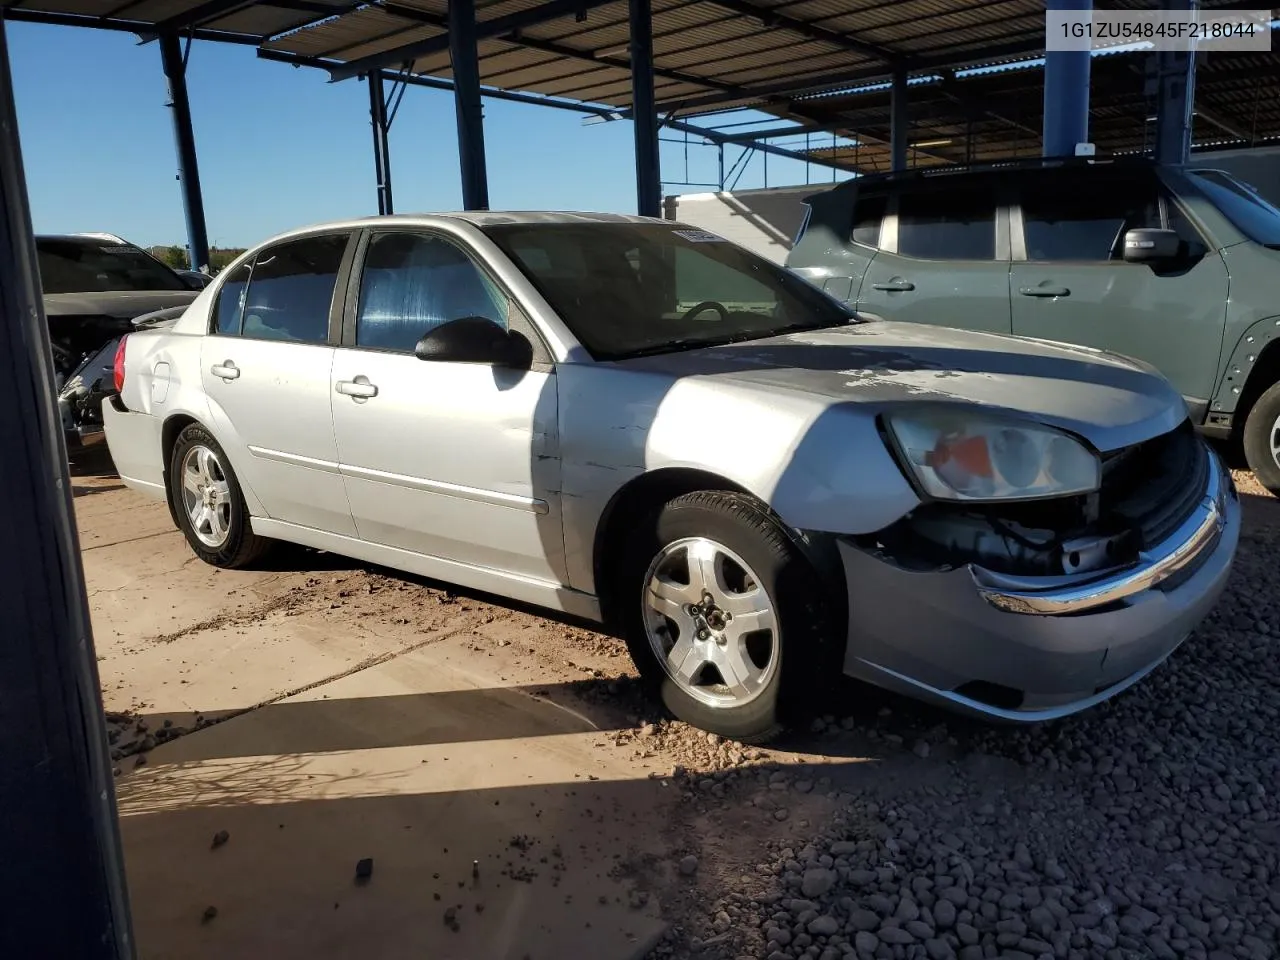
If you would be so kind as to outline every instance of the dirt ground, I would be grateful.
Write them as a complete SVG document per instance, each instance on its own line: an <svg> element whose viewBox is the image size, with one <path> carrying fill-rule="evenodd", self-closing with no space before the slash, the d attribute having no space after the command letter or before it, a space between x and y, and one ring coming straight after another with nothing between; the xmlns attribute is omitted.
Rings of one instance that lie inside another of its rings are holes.
<svg viewBox="0 0 1280 960"><path fill-rule="evenodd" d="M611 883L592 908L659 920L660 940L640 945L654 956L725 958L1005 958L1275 957L1280 939L1280 638L1280 504L1239 473L1247 524L1230 593L1200 631L1142 685L1086 715L1035 728L992 727L960 720L850 682L841 692L840 707L766 750L726 742L667 720L640 695L622 643L574 622L314 551L282 547L263 570L222 572L195 561L163 506L124 489L101 455L73 466L78 521L123 820L227 789L225 778L248 777L237 804L256 804L288 778L330 777L343 798L391 796L410 765L454 763L512 743L511 761L476 760L471 783L512 792L527 736L522 703L564 717L536 735L574 767L575 815L538 838L541 849L595 846ZM178 921L151 903L173 878L130 865L130 883L148 890L135 915L144 949L150 924L190 922L193 938L226 917L191 915L201 891L191 890ZM337 743L318 743L316 706L363 682L360 711L345 720ZM258 717L276 718L252 751L219 746L219 733ZM543 873L526 883L541 890L557 876L516 839L505 872ZM275 945L243 939L220 944L225 955L286 955ZM449 725L431 728L429 698L411 715L414 699L449 694ZM432 686L444 671L473 680L478 699ZM445 927L477 925L472 908L442 900ZM519 775L549 790L565 788L542 760ZM293 895L291 883L267 870L265 897ZM487 731L482 737L467 725L472 713ZM308 757L305 775L285 762ZM554 905L579 915L582 901Z"/></svg>

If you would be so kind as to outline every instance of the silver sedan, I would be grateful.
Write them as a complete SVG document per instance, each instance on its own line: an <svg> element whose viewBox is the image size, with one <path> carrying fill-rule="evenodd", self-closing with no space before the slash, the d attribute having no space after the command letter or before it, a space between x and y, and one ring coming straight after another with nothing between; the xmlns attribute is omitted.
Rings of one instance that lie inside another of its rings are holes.
<svg viewBox="0 0 1280 960"><path fill-rule="evenodd" d="M486 213L344 221L287 233L250 250L217 277L173 326L129 334L115 359L116 394L103 405L108 444L124 482L166 501L197 556L220 567L250 564L275 540L292 541L608 623L624 636L641 673L676 716L727 737L763 739L804 708L819 685L842 673L974 714L1021 721L1054 718L1085 708L1132 685L1163 661L1209 611L1226 583L1239 535L1239 507L1229 473L1192 430L1183 401L1151 367L1089 349L918 325L865 321L806 281L719 237L675 223L609 215Z"/></svg>

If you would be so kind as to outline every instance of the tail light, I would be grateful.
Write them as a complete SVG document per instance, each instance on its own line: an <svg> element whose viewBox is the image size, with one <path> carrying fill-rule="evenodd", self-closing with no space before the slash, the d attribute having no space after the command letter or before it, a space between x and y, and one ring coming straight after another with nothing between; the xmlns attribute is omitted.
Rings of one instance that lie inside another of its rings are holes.
<svg viewBox="0 0 1280 960"><path fill-rule="evenodd" d="M125 377L125 358L126 346L128 335L126 334L120 338L114 357L113 372L113 378L114 388L117 393L121 393L123 389Z"/></svg>

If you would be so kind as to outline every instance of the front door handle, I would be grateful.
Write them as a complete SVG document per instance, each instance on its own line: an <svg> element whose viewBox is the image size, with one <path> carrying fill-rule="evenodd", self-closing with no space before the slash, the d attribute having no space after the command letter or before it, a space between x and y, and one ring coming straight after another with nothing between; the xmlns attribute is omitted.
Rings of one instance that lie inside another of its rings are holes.
<svg viewBox="0 0 1280 960"><path fill-rule="evenodd" d="M895 277L888 281L872 284L872 288L879 291L900 292L906 292L915 290L914 284L901 278Z"/></svg>
<svg viewBox="0 0 1280 960"><path fill-rule="evenodd" d="M370 382L366 376L359 375L349 381L336 381L335 390L340 394L352 397L358 400L362 400L378 396L378 387Z"/></svg>
<svg viewBox="0 0 1280 960"><path fill-rule="evenodd" d="M238 368L232 360L228 359L222 363L211 366L210 371L213 375L225 381L230 381L240 377L240 372Z"/></svg>
<svg viewBox="0 0 1280 960"><path fill-rule="evenodd" d="M1070 295L1069 288L1058 286L1040 286L1028 287L1024 286L1019 289L1020 295L1035 297L1065 297Z"/></svg>

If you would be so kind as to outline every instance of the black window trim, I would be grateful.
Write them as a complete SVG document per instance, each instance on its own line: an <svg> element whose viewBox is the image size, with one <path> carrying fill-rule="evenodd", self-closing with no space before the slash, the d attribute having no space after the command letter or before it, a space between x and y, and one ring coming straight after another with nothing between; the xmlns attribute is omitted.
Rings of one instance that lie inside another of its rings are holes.
<svg viewBox="0 0 1280 960"><path fill-rule="evenodd" d="M994 200L994 232L993 257L989 259L930 259L915 257L899 252L899 200L904 193L915 190L940 189L937 183L928 182L918 185L903 186L890 193L888 206L881 227L879 250L913 263L932 264L1007 264L1012 259L1011 240L1011 203L1003 187L997 190Z"/></svg>
<svg viewBox="0 0 1280 960"><path fill-rule="evenodd" d="M533 370L554 370L553 356L545 340L516 296L488 265L482 255L462 239L439 227L406 225L361 228L351 250L351 261L335 344L338 348L413 358L413 353L399 349L361 345L357 341L358 313L364 265L374 235L399 234L414 234L448 242L463 253L477 268L507 298L507 328L522 333L533 345Z"/></svg>
<svg viewBox="0 0 1280 960"><path fill-rule="evenodd" d="M896 246L896 193L883 190L873 190L865 193L854 191L848 228L848 242L853 246L872 252L885 250L886 230L890 217L890 212L894 213L894 240ZM855 239L854 235L858 222L858 204L863 199L884 200L885 209L880 218L879 228L876 244L867 244Z"/></svg>
<svg viewBox="0 0 1280 960"><path fill-rule="evenodd" d="M347 240L335 279L328 316L325 341L298 341L249 336L243 334L243 303L235 335L218 332L218 311L227 281L220 286L212 304L205 335L263 343L286 343L301 346L337 347L342 328L344 296L339 294L347 288L355 255L359 230L326 228L291 236L261 247L240 264L225 270L229 282L232 270L246 264L249 268L249 275L245 288L247 292L252 284L253 274L260 256L264 253L297 241L332 236L346 235Z"/></svg>

